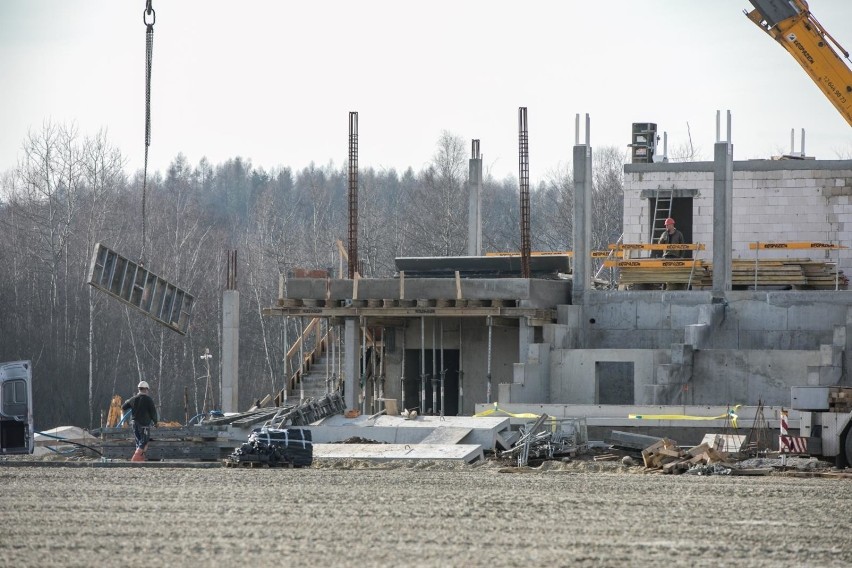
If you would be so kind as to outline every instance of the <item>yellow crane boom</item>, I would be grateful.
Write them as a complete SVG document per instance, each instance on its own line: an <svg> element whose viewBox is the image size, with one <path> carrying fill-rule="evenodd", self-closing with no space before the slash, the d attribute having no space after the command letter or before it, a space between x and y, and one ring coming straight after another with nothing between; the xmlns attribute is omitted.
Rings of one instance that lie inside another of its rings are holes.
<svg viewBox="0 0 852 568"><path fill-rule="evenodd" d="M750 12L746 12L746 16L774 39L791 54L852 127L852 71L835 49L839 50L848 61L849 53L828 33L812 14L805 0L749 0L755 9Z"/></svg>

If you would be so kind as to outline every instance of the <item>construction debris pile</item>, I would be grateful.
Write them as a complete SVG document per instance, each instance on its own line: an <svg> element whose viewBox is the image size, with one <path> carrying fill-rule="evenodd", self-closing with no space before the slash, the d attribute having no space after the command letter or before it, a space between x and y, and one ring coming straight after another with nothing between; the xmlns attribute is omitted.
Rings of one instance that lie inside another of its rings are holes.
<svg viewBox="0 0 852 568"><path fill-rule="evenodd" d="M530 427L521 429L522 433L520 437L513 447L500 453L500 457L514 459L519 467L526 466L530 459L545 460L563 457L571 457L575 456L586 448L587 438L587 431L585 419L558 419L550 417L546 414L542 414Z"/></svg>
<svg viewBox="0 0 852 568"><path fill-rule="evenodd" d="M695 469L698 474L706 474L717 471L716 465L723 464L722 469L730 469L727 455L711 447L706 442L687 450L681 450L673 440L663 438L642 451L642 457L646 470L659 470L663 473L676 474L683 473Z"/></svg>
<svg viewBox="0 0 852 568"><path fill-rule="evenodd" d="M297 428L277 429L264 427L254 430L249 436L248 441L235 450L225 461L225 466L235 466L306 467L311 465L313 461L313 444L310 430Z"/></svg>

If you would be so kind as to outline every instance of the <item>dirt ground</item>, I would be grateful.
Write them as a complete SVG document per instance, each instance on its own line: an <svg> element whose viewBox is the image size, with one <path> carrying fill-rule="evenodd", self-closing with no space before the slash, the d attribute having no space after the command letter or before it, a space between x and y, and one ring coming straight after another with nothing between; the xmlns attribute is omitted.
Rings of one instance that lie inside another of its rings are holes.
<svg viewBox="0 0 852 568"><path fill-rule="evenodd" d="M0 461L0 566L269 566L295 562L309 566L676 566L852 566L852 481L765 476L758 477L649 475L617 464L587 465L546 462L541 468L525 473L505 473L498 464L460 465L433 463L375 465L337 461L302 469L176 469L172 468L12 467Z"/></svg>

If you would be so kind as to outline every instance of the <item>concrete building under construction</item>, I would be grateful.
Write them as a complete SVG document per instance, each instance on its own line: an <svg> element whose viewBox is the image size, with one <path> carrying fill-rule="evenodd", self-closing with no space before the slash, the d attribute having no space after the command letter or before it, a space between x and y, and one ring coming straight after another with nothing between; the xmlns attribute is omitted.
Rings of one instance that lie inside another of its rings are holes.
<svg viewBox="0 0 852 568"><path fill-rule="evenodd" d="M592 152L588 139L573 148L575 190L573 255L531 256L528 248L516 256L482 256L477 232L481 163L476 142L470 164L471 246L465 258L397 258L398 276L386 279L289 278L276 306L264 310L267 315L319 319L316 353L334 362L320 388L342 388L347 407L371 414L382 408L381 399L395 399L401 408L416 409L422 414L470 415L495 402L503 409L545 408L550 415L577 415L567 407L674 405L684 406L789 405L791 386L847 384L852 346L852 297L843 274L852 264L848 240L852 211L852 160L735 160L731 140L716 141L713 162L673 163L649 161L625 165L623 242L613 247L624 270L641 259L627 260L627 243L651 243L659 209L676 218L689 243L698 244L681 263L702 269L685 291L620 286L603 289L593 284L590 248ZM311 372L306 367L295 374L283 396L298 397ZM796 276L772 277L773 270L789 261L803 272ZM521 196L524 200L524 124L521 118ZM809 280L806 273L811 262L828 271ZM350 264L358 252L349 246ZM659 271L659 281L665 282L666 270Z"/></svg>

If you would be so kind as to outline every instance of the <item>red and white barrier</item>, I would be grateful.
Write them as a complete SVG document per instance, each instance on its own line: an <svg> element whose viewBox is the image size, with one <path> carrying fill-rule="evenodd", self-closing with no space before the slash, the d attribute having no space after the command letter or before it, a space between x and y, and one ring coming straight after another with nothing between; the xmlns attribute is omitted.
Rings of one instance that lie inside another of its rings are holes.
<svg viewBox="0 0 852 568"><path fill-rule="evenodd" d="M779 452L783 454L786 453L807 454L807 437L793 436L788 435L788 412L782 409L780 412L780 424L779 447Z"/></svg>

